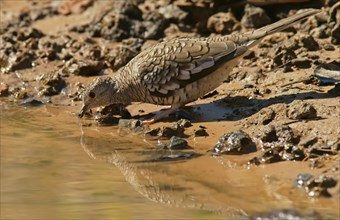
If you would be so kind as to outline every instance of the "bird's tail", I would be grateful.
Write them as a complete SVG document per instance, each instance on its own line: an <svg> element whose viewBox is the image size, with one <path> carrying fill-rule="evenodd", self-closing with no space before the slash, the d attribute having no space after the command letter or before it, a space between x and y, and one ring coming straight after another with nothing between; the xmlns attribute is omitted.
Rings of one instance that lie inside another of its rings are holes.
<svg viewBox="0 0 340 220"><path fill-rule="evenodd" d="M243 34L241 38L238 39L238 43L241 45L245 45L249 48L257 44L259 40L266 36L283 30L289 27L302 20L307 18L320 12L320 10L318 9L308 9L306 10L289 17L285 18L274 23L263 27L253 31Z"/></svg>

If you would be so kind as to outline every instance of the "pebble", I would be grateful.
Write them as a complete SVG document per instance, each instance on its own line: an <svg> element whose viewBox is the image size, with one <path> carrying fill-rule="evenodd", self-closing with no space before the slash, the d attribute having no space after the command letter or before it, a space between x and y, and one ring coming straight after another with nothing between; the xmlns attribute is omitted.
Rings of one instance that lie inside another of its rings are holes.
<svg viewBox="0 0 340 220"><path fill-rule="evenodd" d="M310 104L306 102L300 100L296 100L289 104L288 107L287 112L287 116L291 119L295 120L306 119L313 119L317 117L317 112L313 105Z"/></svg>
<svg viewBox="0 0 340 220"><path fill-rule="evenodd" d="M254 143L248 134L241 130L239 130L239 131L226 133L219 138L217 142L212 151L213 156L214 155L227 154L241 154L248 153L256 151L256 147Z"/></svg>

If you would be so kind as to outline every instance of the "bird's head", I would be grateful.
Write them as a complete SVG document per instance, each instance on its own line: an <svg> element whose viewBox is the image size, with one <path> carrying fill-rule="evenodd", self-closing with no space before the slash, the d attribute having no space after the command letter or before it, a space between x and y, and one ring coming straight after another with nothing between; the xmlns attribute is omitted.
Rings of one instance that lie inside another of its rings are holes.
<svg viewBox="0 0 340 220"><path fill-rule="evenodd" d="M90 83L85 91L82 96L83 101L83 105L79 113L79 117L81 118L86 112L92 108L103 106L106 106L115 103L115 102L112 97L114 97L117 92L116 84L115 81L111 78L98 78L94 80L94 81Z"/></svg>

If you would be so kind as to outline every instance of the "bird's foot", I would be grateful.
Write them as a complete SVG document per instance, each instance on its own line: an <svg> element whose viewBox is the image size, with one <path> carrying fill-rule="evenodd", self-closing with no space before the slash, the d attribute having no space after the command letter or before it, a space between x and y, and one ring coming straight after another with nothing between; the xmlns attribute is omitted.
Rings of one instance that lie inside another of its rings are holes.
<svg viewBox="0 0 340 220"><path fill-rule="evenodd" d="M161 120L162 119L167 117L171 114L175 112L176 112L177 108L174 108L172 107L164 111L162 111L158 114L147 120L145 120L144 119L143 124L152 124L156 122Z"/></svg>

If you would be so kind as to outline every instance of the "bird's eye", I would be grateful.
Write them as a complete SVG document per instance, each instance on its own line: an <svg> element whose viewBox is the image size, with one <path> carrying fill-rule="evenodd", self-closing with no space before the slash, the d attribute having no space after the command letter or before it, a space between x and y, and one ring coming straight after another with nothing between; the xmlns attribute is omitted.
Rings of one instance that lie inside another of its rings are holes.
<svg viewBox="0 0 340 220"><path fill-rule="evenodd" d="M90 92L89 95L90 98L95 98L95 96L96 96L94 92Z"/></svg>

